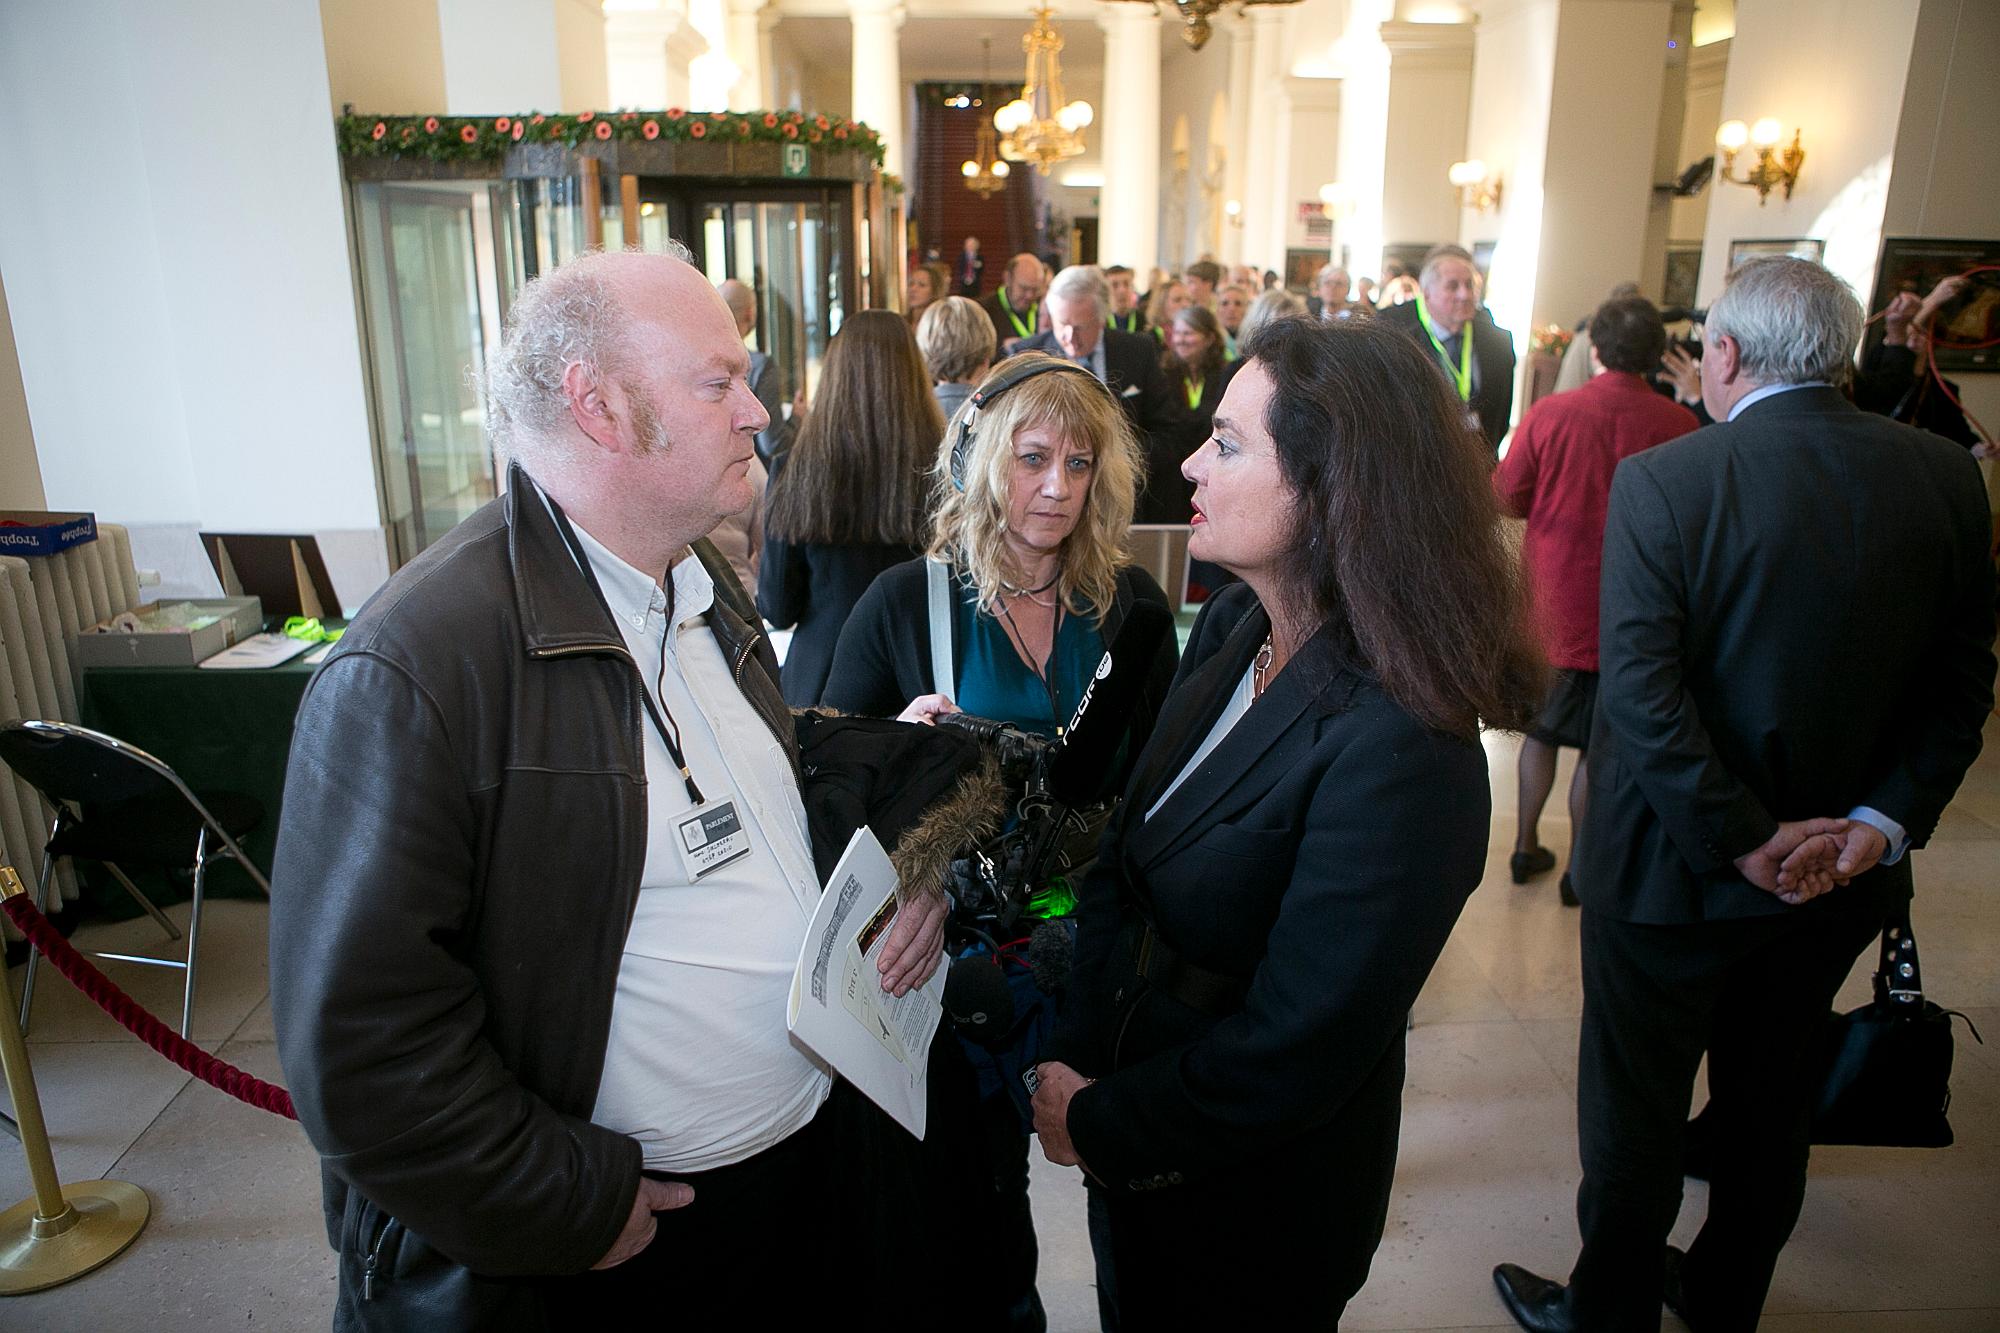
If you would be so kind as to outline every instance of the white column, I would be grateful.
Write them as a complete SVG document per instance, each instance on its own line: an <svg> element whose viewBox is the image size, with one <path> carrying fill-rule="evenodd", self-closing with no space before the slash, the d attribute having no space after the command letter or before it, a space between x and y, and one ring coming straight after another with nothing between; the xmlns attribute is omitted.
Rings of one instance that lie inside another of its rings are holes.
<svg viewBox="0 0 2000 1333"><path fill-rule="evenodd" d="M729 110L767 109L773 101L766 85L766 62L764 58L764 0L729 0L727 42L729 57L738 68L738 77L729 96Z"/></svg>
<svg viewBox="0 0 2000 1333"><path fill-rule="evenodd" d="M1159 250L1160 182L1160 19L1150 7L1120 5L1098 13L1098 23L1105 36L1104 93L1091 132L1099 136L1098 151L1104 170L1098 251L1103 262L1126 264L1143 276L1156 264Z"/></svg>
<svg viewBox="0 0 2000 1333"><path fill-rule="evenodd" d="M656 9L607 11L605 18L610 103L614 107L650 109L690 105L690 65L709 47L676 5L663 5Z"/></svg>
<svg viewBox="0 0 2000 1333"><path fill-rule="evenodd" d="M885 147L885 170L903 175L903 120L904 90L900 67L899 30L906 11L894 0L852 0L850 9L852 64L851 114L877 131Z"/></svg>
<svg viewBox="0 0 2000 1333"><path fill-rule="evenodd" d="M1256 100L1253 88L1253 40L1249 22L1239 15L1228 27L1229 49L1228 102L1229 132L1225 139L1228 155L1224 174L1223 199L1241 201L1247 193L1249 136L1245 131ZM1242 219L1231 219L1224 213L1220 256L1223 262L1233 264L1245 262L1244 229L1237 224Z"/></svg>
<svg viewBox="0 0 2000 1333"><path fill-rule="evenodd" d="M1250 11L1251 63L1248 159L1241 204L1245 251L1243 260L1265 268L1283 269L1283 251L1268 252L1269 239L1274 233L1282 237L1283 217L1273 217L1273 202L1277 196L1282 169L1278 156L1279 90L1286 71L1282 13L1262 7Z"/></svg>
<svg viewBox="0 0 2000 1333"><path fill-rule="evenodd" d="M1461 241L1462 222L1458 199L1446 175L1451 164L1467 157L1467 129L1474 71L1475 31L1473 24L1393 22L1381 24L1380 38L1388 53L1387 118L1383 140L1385 162L1394 166L1383 174L1381 193L1381 238L1389 244L1432 244Z"/></svg>

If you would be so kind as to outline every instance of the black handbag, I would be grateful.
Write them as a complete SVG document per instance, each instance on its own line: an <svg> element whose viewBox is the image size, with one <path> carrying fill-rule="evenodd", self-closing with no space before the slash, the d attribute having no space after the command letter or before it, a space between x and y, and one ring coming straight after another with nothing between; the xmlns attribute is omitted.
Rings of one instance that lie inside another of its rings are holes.
<svg viewBox="0 0 2000 1333"><path fill-rule="evenodd" d="M1817 1144L1944 1148L1954 1142L1947 1115L1953 1050L1952 1017L1966 1018L1924 998L1918 956L1906 904L1884 927L1872 1003L1830 1018L1825 1043L1826 1074L1813 1116L1812 1141ZM1983 1043L1968 1017L1967 1027Z"/></svg>

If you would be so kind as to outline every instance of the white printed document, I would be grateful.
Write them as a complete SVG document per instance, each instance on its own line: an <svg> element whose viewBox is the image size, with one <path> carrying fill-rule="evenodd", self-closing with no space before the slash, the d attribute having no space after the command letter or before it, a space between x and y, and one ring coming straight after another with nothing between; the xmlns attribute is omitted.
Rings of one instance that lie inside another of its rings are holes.
<svg viewBox="0 0 2000 1333"><path fill-rule="evenodd" d="M896 876L888 855L869 828L857 829L827 884L810 925L796 966L788 1007L788 1028L793 1037L921 1140L926 1130L928 1049L942 1016L943 968L901 998L884 991L877 966L897 915Z"/></svg>

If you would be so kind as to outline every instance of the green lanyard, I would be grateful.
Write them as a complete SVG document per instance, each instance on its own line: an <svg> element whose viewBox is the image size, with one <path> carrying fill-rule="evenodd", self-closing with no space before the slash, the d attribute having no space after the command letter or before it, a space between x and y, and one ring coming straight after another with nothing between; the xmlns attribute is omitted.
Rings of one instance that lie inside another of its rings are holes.
<svg viewBox="0 0 2000 1333"><path fill-rule="evenodd" d="M1025 324L1012 307L1003 286L997 292L999 303L1008 316L1018 335L1024 338L1033 336L1038 322L1038 302L1030 304L1027 310L1027 320Z"/></svg>
<svg viewBox="0 0 2000 1333"><path fill-rule="evenodd" d="M1423 299L1420 294L1417 299L1418 313L1427 336L1444 367L1451 376L1461 400L1469 402L1471 390L1470 351L1472 335L1469 323L1460 330L1461 343L1459 365L1454 368L1449 355L1434 330Z"/></svg>
<svg viewBox="0 0 2000 1333"><path fill-rule="evenodd" d="M1114 331L1137 332L1137 312L1133 311L1121 316L1114 314L1107 317L1106 323L1108 328ZM1120 323L1121 318L1124 322Z"/></svg>
<svg viewBox="0 0 2000 1333"><path fill-rule="evenodd" d="M1191 411L1198 409L1202 396L1204 384L1204 379L1187 379L1185 384L1188 406Z"/></svg>

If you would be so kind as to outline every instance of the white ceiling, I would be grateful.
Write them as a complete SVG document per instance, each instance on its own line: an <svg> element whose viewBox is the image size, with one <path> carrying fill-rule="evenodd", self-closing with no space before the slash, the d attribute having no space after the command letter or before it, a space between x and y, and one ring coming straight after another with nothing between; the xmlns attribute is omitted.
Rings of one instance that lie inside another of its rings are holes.
<svg viewBox="0 0 2000 1333"><path fill-rule="evenodd" d="M991 69L993 82L1019 82L1025 65L1020 40L1033 20L1023 12L1004 17L908 17L899 30L902 77L911 81L978 80L982 73L981 38L991 38ZM851 27L846 17L794 17L787 11L776 30L791 37L801 55L815 65L844 69L851 59ZM1101 82L1104 39L1095 22L1062 18L1059 13L1053 21L1065 42L1061 57L1066 83L1073 69L1078 78L1094 84Z"/></svg>

